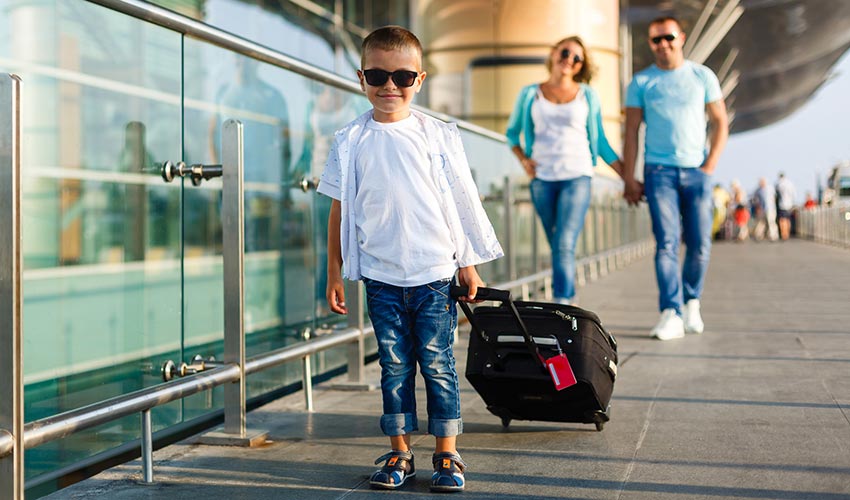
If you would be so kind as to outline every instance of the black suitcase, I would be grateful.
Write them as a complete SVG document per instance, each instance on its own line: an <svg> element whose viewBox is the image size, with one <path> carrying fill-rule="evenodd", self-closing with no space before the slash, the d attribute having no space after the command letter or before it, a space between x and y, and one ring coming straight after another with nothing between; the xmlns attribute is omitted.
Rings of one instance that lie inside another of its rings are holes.
<svg viewBox="0 0 850 500"><path fill-rule="evenodd" d="M610 415L610 401L617 372L617 344L613 336L605 330L596 314L578 307L540 302L511 302L510 292L479 287L477 299L502 301L501 307L479 306L471 310L467 303L459 302L472 327L468 350L466 377L485 402L489 411L500 418L506 428L513 419L561 422L594 423L598 431L602 430ZM577 383L560 391L556 390L552 378L534 351L530 338L543 357L555 355L561 350L565 353ZM458 297L466 294L466 288L453 287L452 296Z"/></svg>

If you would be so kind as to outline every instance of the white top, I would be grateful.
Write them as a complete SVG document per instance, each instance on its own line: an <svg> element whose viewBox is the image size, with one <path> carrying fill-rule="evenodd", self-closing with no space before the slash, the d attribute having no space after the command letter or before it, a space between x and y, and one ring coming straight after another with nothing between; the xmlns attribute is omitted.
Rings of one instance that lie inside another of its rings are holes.
<svg viewBox="0 0 850 500"><path fill-rule="evenodd" d="M429 160L426 166L430 181L425 184L435 187L433 200L447 227L441 230L447 232L453 248L453 273L455 268L480 264L502 256L503 252L483 207L468 164L457 126L443 122L412 109L412 115L423 131ZM335 133L333 144L317 191L341 202L340 240L343 259L343 276L350 280L362 279L361 267L362 253L359 242L357 225L358 169L357 160L361 153L361 138L368 133L375 133L367 124L373 119L371 109ZM433 245L426 235L417 235L413 246L421 249L425 244ZM395 174L386 181L396 188L401 178ZM403 207L409 208L412 204L406 199ZM421 285L434 280L415 283ZM440 278L449 276L436 273Z"/></svg>
<svg viewBox="0 0 850 500"><path fill-rule="evenodd" d="M355 159L356 191L354 202L355 225L360 252L361 275L397 286L415 286L453 276L457 267L453 258L454 246L436 194L436 187L430 173L430 159L423 127L411 116L398 122L384 123L369 120L358 145Z"/></svg>
<svg viewBox="0 0 850 500"><path fill-rule="evenodd" d="M787 177L784 177L778 181L776 188L777 193L779 196L778 208L781 210L790 210L794 207L796 195L795 187Z"/></svg>
<svg viewBox="0 0 850 500"><path fill-rule="evenodd" d="M548 181L558 181L593 175L593 167L588 136L587 126L589 107L584 96L584 90L580 89L575 98L568 103L558 104L548 101L538 89L536 98L532 104L531 112L535 135L532 159L538 163L536 177Z"/></svg>

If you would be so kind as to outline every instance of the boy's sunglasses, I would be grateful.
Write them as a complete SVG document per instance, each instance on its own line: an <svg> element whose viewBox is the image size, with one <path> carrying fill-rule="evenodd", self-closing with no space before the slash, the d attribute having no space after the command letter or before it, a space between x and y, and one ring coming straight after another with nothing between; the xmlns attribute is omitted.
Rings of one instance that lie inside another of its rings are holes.
<svg viewBox="0 0 850 500"><path fill-rule="evenodd" d="M389 72L379 69L370 69L362 71L367 83L371 86L383 86L391 78L395 85L406 88L414 85L417 77L418 73L414 71L404 70L397 70L393 72Z"/></svg>
<svg viewBox="0 0 850 500"><path fill-rule="evenodd" d="M568 49L561 49L560 56L561 60L565 60L569 59L570 55L573 54L572 60L573 64L577 64L583 62L583 60L578 54L574 54Z"/></svg>
<svg viewBox="0 0 850 500"><path fill-rule="evenodd" d="M649 40L651 40L653 44L658 45L662 40L666 40L667 42L671 42L675 40L678 36L678 34L676 33L672 33L663 35L659 36L653 37Z"/></svg>

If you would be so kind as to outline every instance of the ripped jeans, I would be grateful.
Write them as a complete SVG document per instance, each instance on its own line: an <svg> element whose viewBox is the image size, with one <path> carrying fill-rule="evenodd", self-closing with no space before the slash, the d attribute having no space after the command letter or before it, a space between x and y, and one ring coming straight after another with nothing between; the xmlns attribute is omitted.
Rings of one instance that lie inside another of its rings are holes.
<svg viewBox="0 0 850 500"><path fill-rule="evenodd" d="M459 386L453 351L453 336L457 321L455 302L449 295L452 278L412 287L400 287L364 278L369 312L378 344L383 402L383 413L380 423L382 432L389 436L398 436L418 430L415 394L415 381L418 365L424 377L427 398L428 432L437 437L450 437L462 433Z"/></svg>

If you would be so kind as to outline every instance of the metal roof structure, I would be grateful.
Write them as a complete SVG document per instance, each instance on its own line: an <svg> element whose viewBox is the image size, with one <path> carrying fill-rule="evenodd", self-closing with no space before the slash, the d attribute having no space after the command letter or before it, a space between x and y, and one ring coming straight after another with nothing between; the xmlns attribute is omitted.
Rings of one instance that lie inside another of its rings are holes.
<svg viewBox="0 0 850 500"><path fill-rule="evenodd" d="M850 46L850 0L625 0L622 15L632 34L632 68L635 72L653 63L653 56L646 44L647 27L651 20L662 15L672 15L681 20L687 36L685 52L687 58L707 65L718 74L730 113L732 133L748 131L768 125L787 117L809 100L831 76L832 68Z"/></svg>

